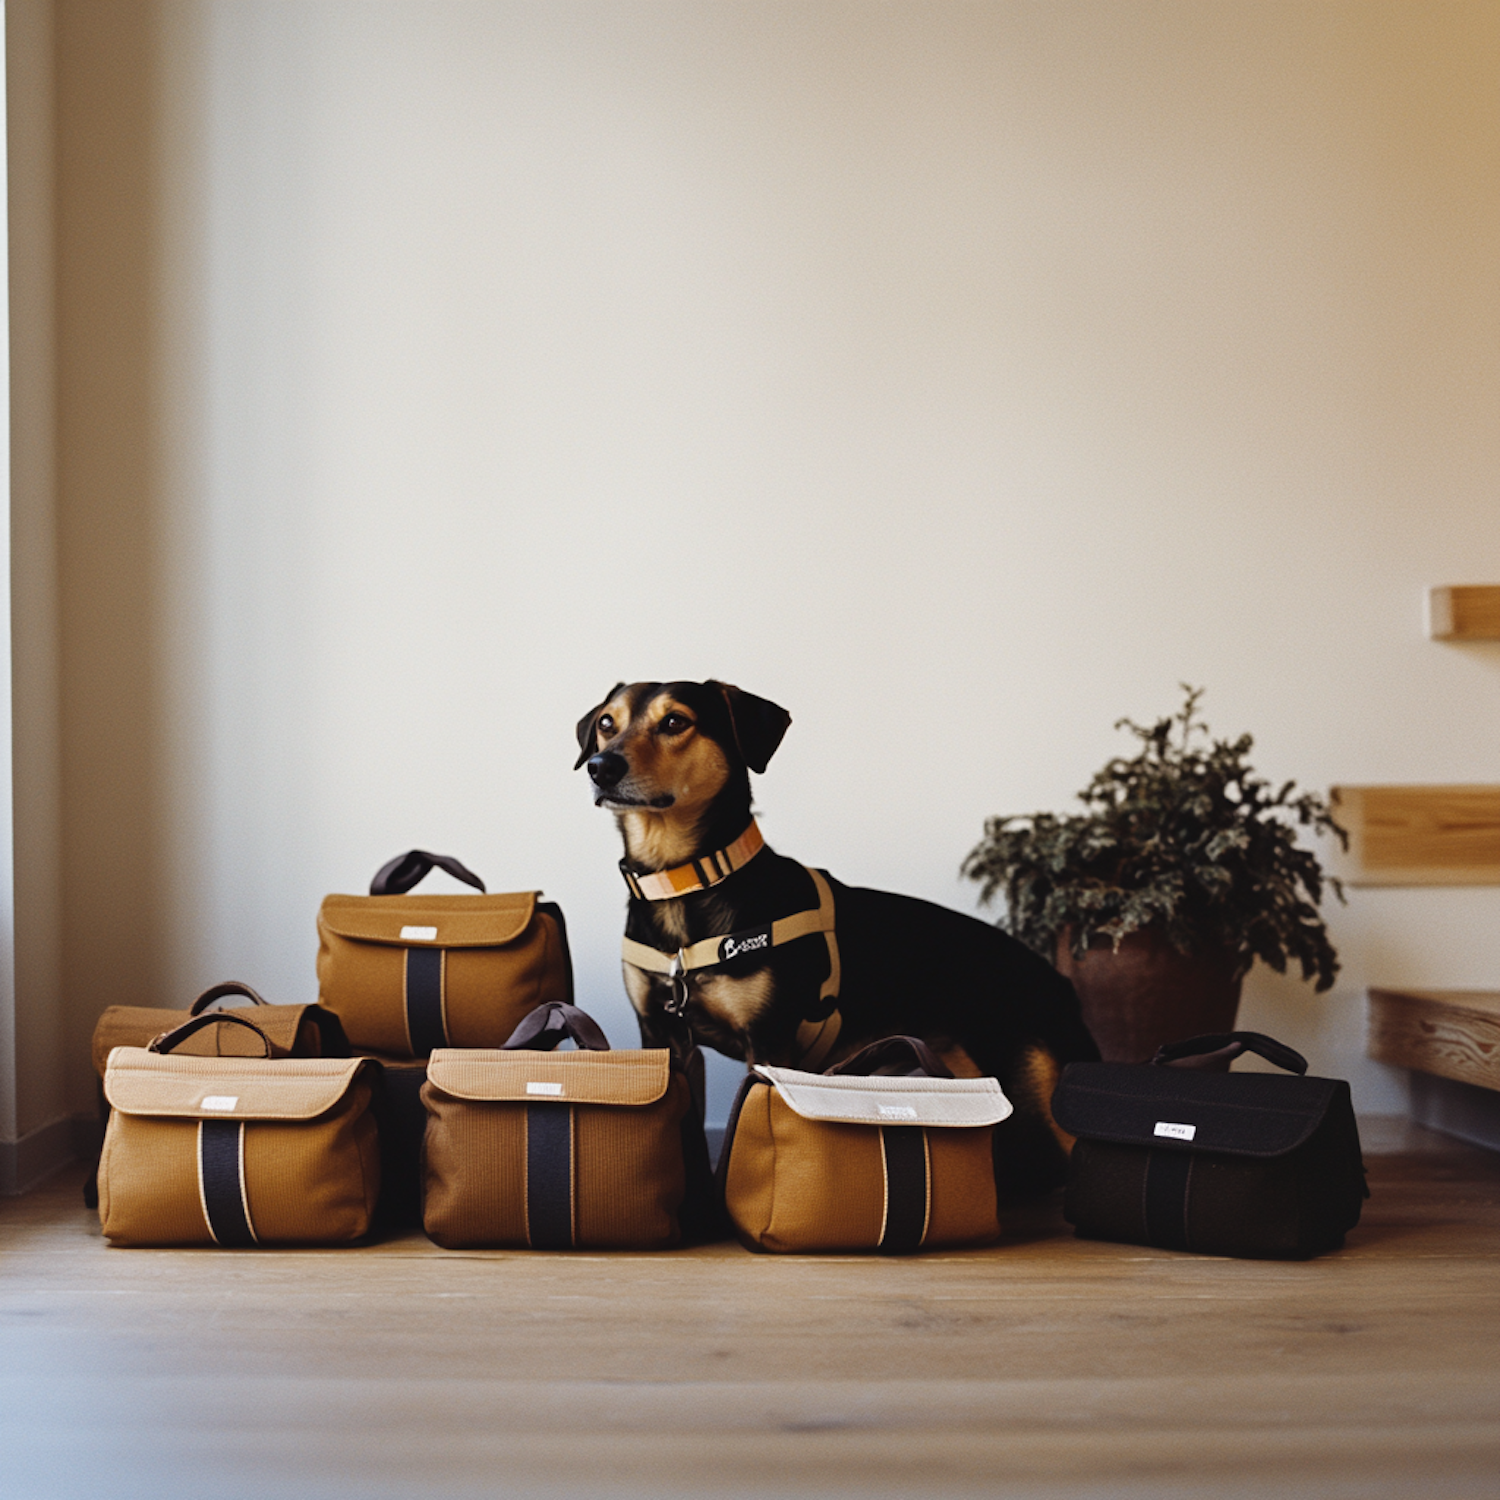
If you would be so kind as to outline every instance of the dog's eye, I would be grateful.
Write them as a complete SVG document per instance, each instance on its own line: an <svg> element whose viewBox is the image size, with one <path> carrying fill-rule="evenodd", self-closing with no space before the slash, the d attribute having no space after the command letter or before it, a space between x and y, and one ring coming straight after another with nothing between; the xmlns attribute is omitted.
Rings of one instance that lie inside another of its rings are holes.
<svg viewBox="0 0 1500 1500"><path fill-rule="evenodd" d="M615 724L612 716L606 714L600 716L597 722L597 730L607 735L612 735L615 731Z"/></svg>
<svg viewBox="0 0 1500 1500"><path fill-rule="evenodd" d="M659 732L668 735L677 735L682 733L692 726L692 721L682 714L670 713L664 717L659 726Z"/></svg>

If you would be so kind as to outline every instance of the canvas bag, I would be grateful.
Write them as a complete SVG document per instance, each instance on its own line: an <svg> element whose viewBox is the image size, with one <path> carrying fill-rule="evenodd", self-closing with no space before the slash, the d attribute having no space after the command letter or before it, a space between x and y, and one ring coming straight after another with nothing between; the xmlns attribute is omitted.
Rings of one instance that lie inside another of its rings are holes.
<svg viewBox="0 0 1500 1500"><path fill-rule="evenodd" d="M1012 1107L994 1078L955 1078L923 1042L900 1036L873 1044L825 1075L758 1064L747 1076L734 1103L719 1164L724 1205L737 1237L752 1250L784 1252L865 1251L892 1253L993 1242L999 1235L992 1151L993 1127L1011 1114Z"/></svg>
<svg viewBox="0 0 1500 1500"><path fill-rule="evenodd" d="M98 1171L100 1220L105 1236L117 1245L223 1246L339 1244L366 1234L379 1193L379 1157L368 1074L374 1065L362 1059L272 1058L264 1034L232 1013L196 1017L146 1048L117 1047L106 1063L104 1090L112 1109ZM213 1025L242 1025L264 1047L261 1057L179 1055L177 1047Z"/></svg>
<svg viewBox="0 0 1500 1500"><path fill-rule="evenodd" d="M242 1021L247 1020L264 1036L274 1057L348 1057L351 1049L336 1016L315 1005L276 1005L266 1002L252 987L237 981L225 981L204 991L187 1010L150 1007L110 1006L100 1016L92 1036L91 1055L100 1083L100 1121L107 1122L109 1109L101 1087L108 1056L118 1046L146 1047L155 1038L172 1030L227 998L248 998L252 1004L236 1008ZM207 1026L187 1039L181 1050L184 1055L259 1056L263 1046L239 1024ZM96 1173L91 1173L83 1188L85 1207L98 1208Z"/></svg>
<svg viewBox="0 0 1500 1500"><path fill-rule="evenodd" d="M424 1147L424 1227L433 1241L447 1248L505 1247L542 1249L667 1248L697 1234L697 1215L712 1191L700 1109L695 1099L689 1067L667 1049L613 1051L595 1021L576 1007L552 1002L529 1015L501 1050L438 1050L431 1056L422 1097L429 1115ZM551 1050L570 1037L578 1051Z"/></svg>
<svg viewBox="0 0 1500 1500"><path fill-rule="evenodd" d="M1260 1033L1236 1032L1202 1036L1163 1047L1150 1064L1074 1063L1065 1068L1051 1103L1057 1124L1078 1138L1071 1156L1064 1214L1082 1236L1209 1254L1262 1258L1301 1258L1337 1249L1359 1219L1366 1190L1356 1121L1346 1081L1305 1076L1308 1064L1299 1053ZM1216 1071L1246 1051L1258 1054L1294 1075Z"/></svg>
<svg viewBox="0 0 1500 1500"><path fill-rule="evenodd" d="M564 919L557 904L539 902L539 891L486 895L483 882L453 857L413 850L392 860L375 875L368 896L330 895L323 900L318 919L320 945L317 963L321 1005L337 1015L354 1048L405 1059L424 1058L436 1047L498 1048L537 1004L572 999L572 975ZM476 895L407 895L433 868L440 868L483 893Z"/></svg>
<svg viewBox="0 0 1500 1500"><path fill-rule="evenodd" d="M228 980L203 991L188 1009L123 1006L109 1006L99 1018L93 1034L91 1052L95 1071L102 1079L109 1054L118 1046L147 1047L153 1039L208 1011L215 1003L228 998L247 998L252 1004L235 1008L241 1019L249 1021L269 1042L273 1057L348 1057L350 1046L336 1016L313 1005L270 1005L250 985ZM241 1026L208 1026L186 1040L179 1055L259 1056L263 1049Z"/></svg>

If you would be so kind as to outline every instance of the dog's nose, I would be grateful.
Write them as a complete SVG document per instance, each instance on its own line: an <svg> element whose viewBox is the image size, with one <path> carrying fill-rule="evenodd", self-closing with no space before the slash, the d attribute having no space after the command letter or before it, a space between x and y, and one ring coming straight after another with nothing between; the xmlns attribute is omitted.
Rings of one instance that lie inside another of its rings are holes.
<svg viewBox="0 0 1500 1500"><path fill-rule="evenodd" d="M624 777L628 770L628 763L622 755L611 751L605 751L592 756L587 763L587 768L592 781L600 788L606 790L615 787Z"/></svg>

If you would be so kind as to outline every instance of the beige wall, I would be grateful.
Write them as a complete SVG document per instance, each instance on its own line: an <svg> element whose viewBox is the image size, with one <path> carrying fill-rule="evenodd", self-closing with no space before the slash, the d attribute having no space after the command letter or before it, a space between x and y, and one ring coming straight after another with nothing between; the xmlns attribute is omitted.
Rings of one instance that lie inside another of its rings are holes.
<svg viewBox="0 0 1500 1500"><path fill-rule="evenodd" d="M455 851L499 887L542 884L570 913L583 1001L628 1040L615 956L621 906L612 833L571 771L573 719L618 677L720 674L787 704L797 721L759 790L771 841L846 878L970 906L954 871L988 813L1061 806L1117 745L1112 720L1170 710L1179 679L1203 684L1219 731L1253 730L1265 774L1305 782L1500 779L1500 650L1427 643L1419 619L1426 584L1500 578L1496 176L1500 163L1500 10L1487 2L818 4L70 3L57 11L57 545L63 982L70 1109L88 1107L85 1033L110 999L185 1001L206 982L236 974L285 999L312 998L315 903L412 843ZM1352 1077L1363 1109L1401 1108L1401 1080L1362 1059L1362 987L1373 981L1492 985L1500 974L1500 891L1358 892L1331 919L1347 967L1332 997L1257 973L1244 1016ZM51 770L34 751L17 787L45 809ZM42 968L22 1005L52 1006Z"/></svg>
<svg viewBox="0 0 1500 1500"><path fill-rule="evenodd" d="M54 371L54 146L53 33L51 7L40 0L10 0L5 9L10 307L10 508L13 776L15 791L13 837L15 946L13 968L17 1007L7 1022L9 1053L0 1064L0 1094L10 1093L0 1132L0 1148L27 1138L54 1152L68 1148L64 1023L59 967L60 841ZM27 1176L23 1163L0 1160L0 1181L16 1170Z"/></svg>

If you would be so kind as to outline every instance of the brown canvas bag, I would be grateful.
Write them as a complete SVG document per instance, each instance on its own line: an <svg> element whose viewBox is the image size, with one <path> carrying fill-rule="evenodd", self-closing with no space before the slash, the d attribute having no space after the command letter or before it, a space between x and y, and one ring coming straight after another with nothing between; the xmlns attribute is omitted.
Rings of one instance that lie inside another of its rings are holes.
<svg viewBox="0 0 1500 1500"><path fill-rule="evenodd" d="M147 1047L153 1039L206 1012L218 1001L234 997L247 998L252 1004L234 1008L240 1020L247 1020L267 1039L273 1057L349 1057L350 1046L336 1016L313 1005L270 1005L250 985L228 980L204 991L188 1009L123 1006L109 1006L99 1018L93 1034L91 1052L96 1073L102 1078L109 1055L118 1046ZM208 1026L186 1039L180 1050L181 1055L261 1056L263 1048L238 1025Z"/></svg>
<svg viewBox="0 0 1500 1500"><path fill-rule="evenodd" d="M593 1019L570 1005L550 1004L532 1013L501 1050L439 1050L432 1054L422 1095L429 1116L424 1148L424 1227L433 1241L447 1248L666 1248L682 1240L682 1213L692 1180L700 1174L708 1188L706 1147L687 1072L668 1049L613 1051ZM580 1050L551 1051L567 1036Z"/></svg>
<svg viewBox="0 0 1500 1500"><path fill-rule="evenodd" d="M747 1077L734 1103L719 1166L725 1208L737 1236L752 1250L783 1252L866 1251L893 1253L993 1242L999 1234L992 1152L992 1129L1013 1110L994 1078L955 1078L925 1044L912 1037L874 1043L827 1075L759 1065Z"/></svg>
<svg viewBox="0 0 1500 1500"><path fill-rule="evenodd" d="M245 1247L256 1245L331 1245L358 1239L368 1231L379 1193L379 1157L368 1073L375 1065L363 1059L273 1059L263 1033L233 1013L196 1017L146 1048L115 1048L106 1065L104 1089L112 1110L99 1167L99 1209L103 1232L114 1244ZM177 1047L214 1025L243 1026L263 1047L260 1057L177 1055Z"/></svg>
<svg viewBox="0 0 1500 1500"><path fill-rule="evenodd" d="M418 896L406 894L435 866L485 892L483 882L454 858L415 850L394 859L376 873L368 896L328 895L318 916L320 1004L338 1016L354 1048L402 1058L425 1058L435 1047L499 1048L528 1013L541 1003L572 1000L572 975L564 919L557 904L539 902L539 891L500 894Z"/></svg>

